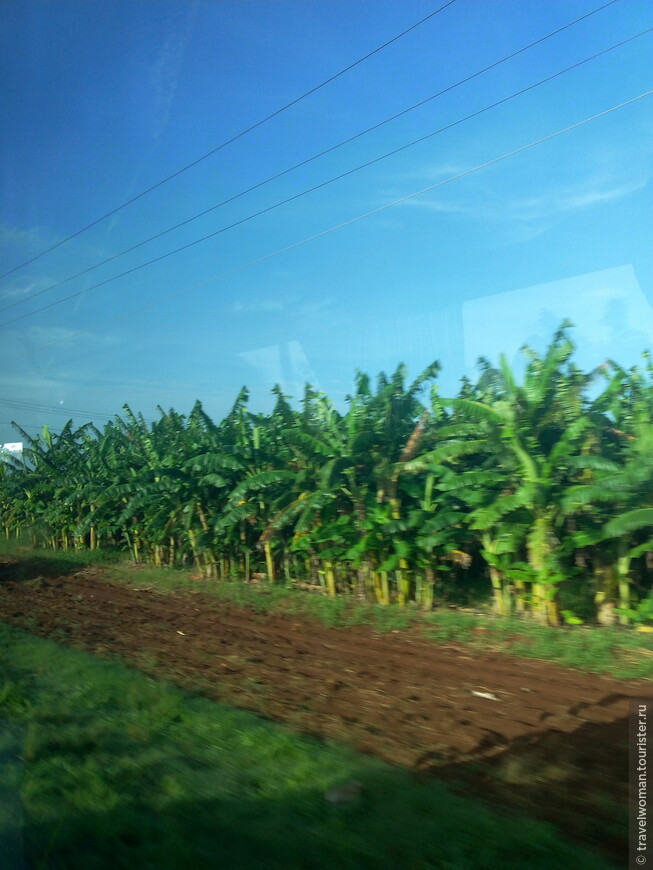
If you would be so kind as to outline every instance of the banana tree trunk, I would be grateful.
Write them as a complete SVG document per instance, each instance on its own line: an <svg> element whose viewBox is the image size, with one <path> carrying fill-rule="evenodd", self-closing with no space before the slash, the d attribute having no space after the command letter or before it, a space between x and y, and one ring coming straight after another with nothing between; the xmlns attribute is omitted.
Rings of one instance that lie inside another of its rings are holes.
<svg viewBox="0 0 653 870"><path fill-rule="evenodd" d="M398 594L398 602L400 607L405 607L410 597L410 580L408 576L408 562L404 559L399 559L399 567L395 572Z"/></svg>
<svg viewBox="0 0 653 870"><path fill-rule="evenodd" d="M506 595L504 590L505 578L497 566L497 543L490 532L484 532L481 537L482 547L482 553L487 565L492 588L492 609L495 614L501 616L509 615L510 607L506 607Z"/></svg>
<svg viewBox="0 0 653 870"><path fill-rule="evenodd" d="M538 622L559 625L559 619L556 598L557 588L550 583L551 560L553 556L555 539L549 516L545 514L536 517L527 541L528 562L538 579L531 585L531 613Z"/></svg>
<svg viewBox="0 0 653 870"><path fill-rule="evenodd" d="M208 577L215 577L217 572L216 556L212 550L207 548L204 552L204 556L206 568L206 573ZM196 506L196 512L199 519L203 532L207 533L209 528L205 513L199 501Z"/></svg>
<svg viewBox="0 0 653 870"><path fill-rule="evenodd" d="M488 568L492 587L493 603L493 611L498 615L503 616L507 615L505 597L503 589L503 579L501 574L496 567L489 565Z"/></svg>
<svg viewBox="0 0 653 870"><path fill-rule="evenodd" d="M435 578L433 568L429 566L426 569L422 584L421 605L425 611L429 612L433 610L434 594Z"/></svg>
<svg viewBox="0 0 653 870"><path fill-rule="evenodd" d="M196 567L200 568L200 561L198 555L196 543L196 538L194 530L190 527L187 531L188 539L190 545L193 561Z"/></svg>
<svg viewBox="0 0 653 870"><path fill-rule="evenodd" d="M327 592L330 597L336 597L336 588L335 575L332 563L329 561L325 561L325 575Z"/></svg>
<svg viewBox="0 0 653 870"><path fill-rule="evenodd" d="M630 569L631 557L622 554L617 561L617 576L619 603L619 608L620 612L618 618L620 624L625 625L629 624L630 596Z"/></svg>
<svg viewBox="0 0 653 870"><path fill-rule="evenodd" d="M387 572L374 570L373 573L373 585L377 603L382 605L386 605L389 603L388 590L388 579Z"/></svg>
<svg viewBox="0 0 653 870"><path fill-rule="evenodd" d="M385 606L389 606L391 602L390 595L390 590L387 570L381 573L382 602Z"/></svg>
<svg viewBox="0 0 653 870"><path fill-rule="evenodd" d="M264 552L265 556L268 579L269 583L275 583L275 574L270 542L266 541L264 544Z"/></svg>
<svg viewBox="0 0 653 870"><path fill-rule="evenodd" d="M133 536L132 540L133 548L134 560L137 564L140 560L140 555L141 545L140 538L138 530L135 530Z"/></svg>
<svg viewBox="0 0 653 870"><path fill-rule="evenodd" d="M596 586L596 590L594 598L597 614L597 622L601 625L613 625L616 620L615 609L615 599L617 584L614 569L612 565L607 565L597 561L593 572Z"/></svg>
<svg viewBox="0 0 653 870"><path fill-rule="evenodd" d="M371 566L367 561L363 561L357 570L356 594L359 601L364 602L368 601L368 592L367 592L370 580L369 579L371 575Z"/></svg>
<svg viewBox="0 0 653 870"><path fill-rule="evenodd" d="M309 580L312 585L316 586L320 583L318 571L319 567L319 563L315 551L311 549L309 552L308 566Z"/></svg>
<svg viewBox="0 0 653 870"><path fill-rule="evenodd" d="M561 625L559 607L554 595L554 590L551 588L548 592L546 605L547 621L549 625L557 627Z"/></svg>
<svg viewBox="0 0 653 870"><path fill-rule="evenodd" d="M545 588L543 584L538 582L533 582L531 589L531 613L537 622L544 624L547 622L547 605L545 593Z"/></svg>

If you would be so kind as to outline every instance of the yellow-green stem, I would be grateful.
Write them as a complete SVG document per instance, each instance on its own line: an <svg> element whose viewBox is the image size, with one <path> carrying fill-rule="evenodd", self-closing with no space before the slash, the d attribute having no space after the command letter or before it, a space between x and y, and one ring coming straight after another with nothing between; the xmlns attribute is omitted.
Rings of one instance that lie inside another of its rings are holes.
<svg viewBox="0 0 653 870"><path fill-rule="evenodd" d="M333 566L330 561L325 561L325 571L327 591L330 597L336 597L336 589L335 576Z"/></svg>
<svg viewBox="0 0 653 870"><path fill-rule="evenodd" d="M273 561L270 542L266 541L264 544L264 551L266 563L268 577L269 583L274 583L275 581L274 563Z"/></svg>

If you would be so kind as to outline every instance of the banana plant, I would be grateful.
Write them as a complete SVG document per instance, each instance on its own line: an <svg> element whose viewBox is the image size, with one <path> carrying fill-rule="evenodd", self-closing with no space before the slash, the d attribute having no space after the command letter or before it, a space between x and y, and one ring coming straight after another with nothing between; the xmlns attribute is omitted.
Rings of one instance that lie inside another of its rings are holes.
<svg viewBox="0 0 653 870"><path fill-rule="evenodd" d="M464 568L478 552L486 561L496 612L527 611L550 622L557 622L557 590L578 558L603 579L598 594L627 616L636 588L645 594L651 573L644 558L651 540L650 458L653 417L653 370L649 357L643 369L624 370L608 361L595 373L583 374L571 362L572 347L563 324L543 356L524 348L526 370L519 382L503 357L496 368L482 359L477 382L464 379L457 398L441 400L436 389L437 362L407 386L405 367L378 376L375 385L360 371L341 415L323 395L308 385L296 411L277 385L272 414L251 414L245 387L222 422L214 423L197 402L188 416L159 408L160 419L150 425L128 407L102 430L66 424L59 435L44 429L35 439L21 433L27 446L22 460L3 461L0 477L0 511L6 536L24 529L56 546L127 545L136 559L171 565L193 564L207 576L245 576L263 567L269 576L322 578L328 594L352 587L366 599L432 606L435 579L446 571L464 581ZM590 402L586 392L592 376L606 379L604 391ZM422 403L422 390L430 385L430 407Z"/></svg>
<svg viewBox="0 0 653 870"><path fill-rule="evenodd" d="M533 577L530 587L531 610L538 619L558 625L559 619L555 598L557 586L564 576L558 563L556 530L561 511L560 498L571 477L571 460L580 450L590 428L590 419L582 414L583 392L588 380L569 361L574 349L565 332L572 325L565 321L557 332L543 358L524 347L528 360L522 384L518 384L504 356L500 357L498 371L485 362L479 389L485 392L483 399L468 395L442 401L455 412L445 443L419 459L422 468L471 456L475 464L460 471L460 491L469 498L478 487L482 504L475 506L470 518L471 527L481 532L484 554L490 570L496 609L505 609L500 557L519 545L520 532L524 533L526 560Z"/></svg>
<svg viewBox="0 0 653 870"><path fill-rule="evenodd" d="M576 465L580 470L592 472L592 480L570 487L563 500L563 506L567 515L576 517L582 526L568 538L572 547L592 547L596 574L601 579L594 599L600 612L616 610L621 623L626 625L632 612L631 571L632 561L653 550L653 424L639 422L632 428L635 433L623 445L619 463L602 457L587 456L577 458Z"/></svg>

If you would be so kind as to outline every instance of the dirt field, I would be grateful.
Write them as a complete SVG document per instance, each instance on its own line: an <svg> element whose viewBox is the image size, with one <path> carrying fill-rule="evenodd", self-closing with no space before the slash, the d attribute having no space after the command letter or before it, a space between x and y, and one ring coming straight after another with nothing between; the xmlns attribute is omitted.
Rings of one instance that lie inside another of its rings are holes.
<svg viewBox="0 0 653 870"><path fill-rule="evenodd" d="M103 657L116 654L144 671L161 676L315 736L333 738L413 770L417 777L434 776L447 779L463 792L499 805L506 803L558 824L567 835L600 848L620 864L625 861L625 825L627 802L627 718L629 697L653 697L651 683L626 682L500 653L479 653L462 645L429 643L412 631L379 635L367 627L332 629L318 623L235 608L202 593L165 595L110 585L97 569L51 580L16 580L12 564L0 565L0 620Z"/></svg>

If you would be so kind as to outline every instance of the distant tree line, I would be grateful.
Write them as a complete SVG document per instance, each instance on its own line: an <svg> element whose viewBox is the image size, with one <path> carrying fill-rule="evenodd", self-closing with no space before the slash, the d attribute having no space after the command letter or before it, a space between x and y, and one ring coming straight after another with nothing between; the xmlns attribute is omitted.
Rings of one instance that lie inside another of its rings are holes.
<svg viewBox="0 0 653 870"><path fill-rule="evenodd" d="M271 582L311 582L332 596L348 593L383 604L415 604L428 610L441 601L477 600L485 584L497 614L521 613L554 625L561 621L644 622L653 618L653 368L646 352L641 366L626 370L610 360L588 374L576 367L565 321L542 356L525 347L526 367L520 384L503 356L496 367L481 358L475 383L465 377L457 398L441 399L436 386L439 365L436 361L407 385L405 366L372 382L360 371L341 415L324 395L308 385L297 409L276 385L274 410L267 416L247 410L248 391L243 387L227 417L215 424L197 402L188 416L159 408L161 419L149 425L128 407L101 431L90 423L74 430L71 420L57 436L46 428L34 439L18 427L27 445L22 457L6 455L0 465L0 517L6 537L29 534L33 543L59 548L127 547L137 562L193 567L208 578L249 580L256 573Z"/></svg>

